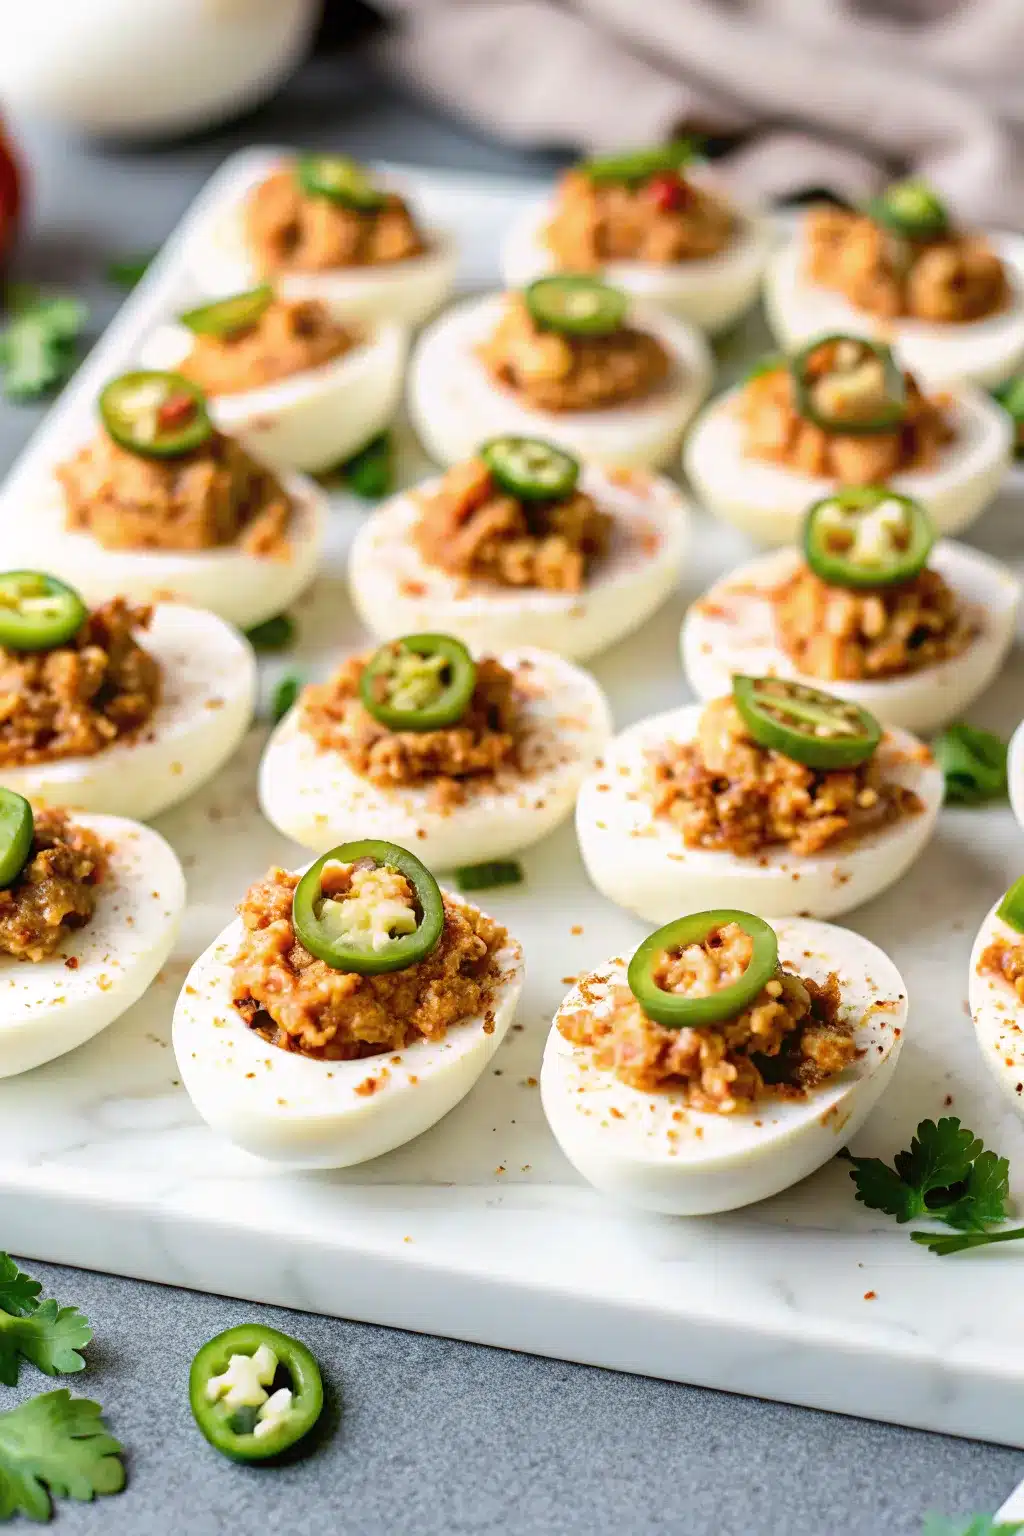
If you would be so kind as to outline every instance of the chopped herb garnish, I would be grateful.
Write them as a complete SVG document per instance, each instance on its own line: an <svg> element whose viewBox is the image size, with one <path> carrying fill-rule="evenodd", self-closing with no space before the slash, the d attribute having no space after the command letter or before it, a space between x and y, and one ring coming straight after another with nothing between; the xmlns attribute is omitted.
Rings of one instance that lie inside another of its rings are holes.
<svg viewBox="0 0 1024 1536"><path fill-rule="evenodd" d="M989 731L957 722L940 733L933 743L933 754L945 777L945 798L949 803L978 804L1004 795L1007 787L1007 746L999 736Z"/></svg>
<svg viewBox="0 0 1024 1536"><path fill-rule="evenodd" d="M273 693L271 706L271 718L276 725L290 710L295 703L303 685L302 680L298 675L290 674L281 679L278 683Z"/></svg>
<svg viewBox="0 0 1024 1536"><path fill-rule="evenodd" d="M100 1405L85 1398L73 1398L66 1389L58 1389L33 1398L10 1411L0 1414L0 1522L20 1512L36 1522L46 1522L53 1516L51 1498L65 1497L90 1502L95 1496L116 1494L124 1488L125 1472L119 1457L122 1445L105 1430Z"/></svg>
<svg viewBox="0 0 1024 1536"><path fill-rule="evenodd" d="M78 342L88 318L88 309L78 300L69 296L57 296L22 304L17 293L14 297L15 315L0 335L0 362L4 370L4 391L8 398L24 401L37 399L63 385L74 371L78 361Z"/></svg>
<svg viewBox="0 0 1024 1536"><path fill-rule="evenodd" d="M391 431L384 431L376 436L358 453L339 467L338 473L348 488L360 497L370 500L378 499L386 495L394 488L394 446Z"/></svg>
<svg viewBox="0 0 1024 1536"><path fill-rule="evenodd" d="M951 1520L945 1517L932 1514L927 1516L921 1536L1007 1536L1024 1531L1024 1522L1015 1521L1007 1523L999 1521L997 1516L985 1515L970 1516Z"/></svg>
<svg viewBox="0 0 1024 1536"><path fill-rule="evenodd" d="M125 290L131 290L139 283L158 253L154 251L110 260L105 269L105 276L108 282Z"/></svg>
<svg viewBox="0 0 1024 1536"><path fill-rule="evenodd" d="M245 634L251 645L258 651L272 651L283 650L294 642L296 631L295 622L286 614L279 614L247 630Z"/></svg>
<svg viewBox="0 0 1024 1536"><path fill-rule="evenodd" d="M495 860L472 866L461 867L455 871L455 878L458 889L464 892L477 891L496 887L522 883L524 879L524 871L518 861L507 861Z"/></svg>

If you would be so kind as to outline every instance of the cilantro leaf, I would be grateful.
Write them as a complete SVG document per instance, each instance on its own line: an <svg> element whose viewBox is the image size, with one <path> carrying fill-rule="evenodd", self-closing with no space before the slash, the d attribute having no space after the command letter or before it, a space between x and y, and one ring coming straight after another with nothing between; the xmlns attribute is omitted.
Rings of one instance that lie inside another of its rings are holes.
<svg viewBox="0 0 1024 1536"><path fill-rule="evenodd" d="M978 1229L1005 1217L1008 1192L1008 1163L991 1152L986 1153L983 1142L952 1116L936 1121L922 1120L908 1150L898 1153L891 1168L878 1159L853 1158L852 1178L856 1186L858 1199L871 1209L879 1209L902 1223L921 1216L931 1216L957 1228Z"/></svg>
<svg viewBox="0 0 1024 1536"><path fill-rule="evenodd" d="M962 1195L941 1213L941 1219L948 1225L963 1231L984 1231L987 1226L1005 1219L1009 1196L1009 1162L988 1149L978 1155L965 1180Z"/></svg>
<svg viewBox="0 0 1024 1536"><path fill-rule="evenodd" d="M125 1472L119 1457L122 1445L105 1431L99 1404L84 1398L73 1398L65 1388L39 1395L0 1416L0 1522L19 1512L40 1523L52 1516L51 1496L90 1501L96 1496L119 1493L124 1486Z"/></svg>
<svg viewBox="0 0 1024 1536"><path fill-rule="evenodd" d="M930 1514L926 1518L922 1536L998 1536L1009 1536L1013 1533L1024 1531L1024 1522L1003 1523L997 1521L996 1516L980 1515L963 1519L950 1520L938 1515Z"/></svg>
<svg viewBox="0 0 1024 1536"><path fill-rule="evenodd" d="M63 384L77 365L77 343L88 317L88 309L72 296L55 296L20 305L15 309L14 316L0 337L0 359L5 369L4 389L7 396L15 400L34 400Z"/></svg>
<svg viewBox="0 0 1024 1536"><path fill-rule="evenodd" d="M108 282L125 290L131 290L139 283L158 253L154 251L110 260L105 269L105 275Z"/></svg>
<svg viewBox="0 0 1024 1536"><path fill-rule="evenodd" d="M25 1316L35 1310L42 1285L19 1270L15 1261L8 1254L0 1253L0 1311L15 1317Z"/></svg>
<svg viewBox="0 0 1024 1536"><path fill-rule="evenodd" d="M89 1343L93 1335L91 1326L76 1307L60 1307L54 1299L41 1303L30 1315L17 1317L0 1312L0 1385L17 1386L21 1361L26 1359L46 1375L75 1373L85 1368L85 1361L78 1351Z"/></svg>
<svg viewBox="0 0 1024 1536"><path fill-rule="evenodd" d="M271 704L271 720L276 724L288 713L295 703L303 686L301 678L294 674L289 674L281 679L274 691Z"/></svg>

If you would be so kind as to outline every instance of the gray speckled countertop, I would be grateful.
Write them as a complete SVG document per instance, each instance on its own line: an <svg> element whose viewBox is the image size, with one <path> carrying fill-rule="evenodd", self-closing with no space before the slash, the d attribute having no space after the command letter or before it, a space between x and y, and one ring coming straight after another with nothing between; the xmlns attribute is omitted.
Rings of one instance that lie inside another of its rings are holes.
<svg viewBox="0 0 1024 1536"><path fill-rule="evenodd" d="M217 1536L228 1531L423 1536L492 1533L504 1536L645 1536L656 1531L698 1536L913 1536L929 1508L951 1513L995 1509L1024 1471L1019 1455L1008 1450L475 1346L208 1297L110 1277L29 1264L58 1298L81 1306L97 1329L87 1373L68 1384L102 1401L112 1430L127 1446L129 1489L94 1506L61 1506L58 1529L116 1536ZM101 280L110 256L141 252L162 242L214 166L230 151L252 141L345 145L353 154L500 173L546 172L547 163L478 140L381 89L368 74L321 62L303 73L273 106L227 131L146 153L83 146L15 124L33 167L33 229L19 256L20 276L72 285L92 302L97 329L107 322L118 298ZM254 1318L303 1337L320 1359L330 1392L326 1432L302 1462L268 1472L233 1467L207 1448L192 1426L186 1398L187 1364L202 1341L229 1325ZM41 413L0 405L0 470L5 471ZM0 1411L49 1384L27 1367L17 1393L0 1387Z"/></svg>

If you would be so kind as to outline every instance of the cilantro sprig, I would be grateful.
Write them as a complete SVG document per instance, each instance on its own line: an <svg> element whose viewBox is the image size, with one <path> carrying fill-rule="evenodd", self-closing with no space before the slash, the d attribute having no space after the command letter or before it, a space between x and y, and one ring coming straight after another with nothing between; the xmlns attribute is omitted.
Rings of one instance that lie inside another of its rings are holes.
<svg viewBox="0 0 1024 1536"><path fill-rule="evenodd" d="M90 1502L94 1497L118 1493L125 1485L125 1471L119 1456L123 1446L106 1431L100 1405L86 1398L73 1398L65 1388L40 1395L0 1415L0 1522L20 1513L37 1522L47 1522L53 1514L51 1498L65 1497Z"/></svg>
<svg viewBox="0 0 1024 1536"><path fill-rule="evenodd" d="M14 401L31 401L50 393L64 384L76 368L79 358L78 344L88 318L88 308L75 297L62 295L40 298L28 290L17 288L7 294L13 317L0 335L0 361L4 374L4 394Z"/></svg>
<svg viewBox="0 0 1024 1536"><path fill-rule="evenodd" d="M21 1363L27 1360L46 1375L77 1373L85 1368L85 1362L79 1351L92 1340L92 1329L86 1317L75 1306L62 1306L54 1299L39 1301L42 1285L20 1270L14 1260L0 1253L0 1384L11 1387L18 1385Z"/></svg>

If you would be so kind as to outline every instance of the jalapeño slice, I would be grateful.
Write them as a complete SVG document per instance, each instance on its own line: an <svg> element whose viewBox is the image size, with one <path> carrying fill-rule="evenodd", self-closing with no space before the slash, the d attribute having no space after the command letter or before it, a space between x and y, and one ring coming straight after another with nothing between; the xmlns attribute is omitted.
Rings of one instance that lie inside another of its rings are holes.
<svg viewBox="0 0 1024 1536"><path fill-rule="evenodd" d="M523 500L565 499L572 494L578 481L580 470L579 462L570 454L543 439L515 436L492 438L481 446L480 455L500 487L511 495Z"/></svg>
<svg viewBox="0 0 1024 1536"><path fill-rule="evenodd" d="M435 949L443 933L445 917L442 895L435 879L416 856L397 845L382 840L366 839L339 845L314 862L300 880L293 897L293 928L303 947L333 969L367 976L402 970L422 960ZM412 887L417 911L398 906L374 913L364 911L345 913L346 899L336 899L322 889L327 865L360 865L397 871Z"/></svg>
<svg viewBox="0 0 1024 1536"><path fill-rule="evenodd" d="M687 915L660 928L642 943L630 961L627 974L628 986L646 1015L668 1028L707 1027L737 1016L753 1001L778 969L778 943L775 931L764 920L739 910L719 909ZM753 954L741 977L720 990L700 996L679 995L661 987L655 975L665 954L683 950L689 945L703 943L713 932L730 924L738 925L753 941Z"/></svg>
<svg viewBox="0 0 1024 1536"><path fill-rule="evenodd" d="M581 162L577 168L596 184L622 184L630 186L640 185L655 176L679 171L692 162L695 156L695 146L691 139L679 139L660 146L640 149L615 155L596 157Z"/></svg>
<svg viewBox="0 0 1024 1536"><path fill-rule="evenodd" d="M367 171L350 157L327 154L308 154L300 157L295 168L300 189L309 196L324 197L345 207L362 212L376 211L384 206L387 200L386 195L376 186Z"/></svg>
<svg viewBox="0 0 1024 1536"><path fill-rule="evenodd" d="M380 723L395 731L429 732L456 724L468 709L476 684L476 666L466 647L451 635L422 633L406 636L381 645L364 667L358 685L363 706Z"/></svg>
<svg viewBox="0 0 1024 1536"><path fill-rule="evenodd" d="M6 889L14 883L29 859L34 835L34 818L31 806L24 797L10 789L0 787L0 889Z"/></svg>
<svg viewBox="0 0 1024 1536"><path fill-rule="evenodd" d="M910 179L894 183L867 204L866 212L874 222L905 238L923 240L934 239L944 234L949 229L949 217L945 206L933 190L922 181Z"/></svg>
<svg viewBox="0 0 1024 1536"><path fill-rule="evenodd" d="M108 383L100 395L99 412L106 431L119 446L140 456L155 458L170 458L184 455L200 447L212 437L214 428L208 414L203 390L178 373L150 370L128 372Z"/></svg>
<svg viewBox="0 0 1024 1536"><path fill-rule="evenodd" d="M255 325L273 301L274 293L271 284L262 284L251 289L211 303L190 309L180 316L180 323L196 334L224 338L245 330Z"/></svg>
<svg viewBox="0 0 1024 1536"><path fill-rule="evenodd" d="M604 336L612 334L621 328L627 312L628 300L622 291L586 274L561 274L536 279L524 289L525 302L532 319L541 328L575 336Z"/></svg>
<svg viewBox="0 0 1024 1536"><path fill-rule="evenodd" d="M882 728L872 715L855 704L797 682L771 677L760 678L738 675L733 677L733 700L754 741L766 749L773 750L812 769L825 770L854 767L870 758L881 740Z"/></svg>
<svg viewBox="0 0 1024 1536"><path fill-rule="evenodd" d="M75 636L88 617L87 607L76 591L56 578L41 572L20 570L0 574L0 646L17 651L41 651L60 647Z"/></svg>
<svg viewBox="0 0 1024 1536"><path fill-rule="evenodd" d="M798 353L790 363L796 408L800 415L825 431L850 435L871 434L895 430L906 417L906 381L888 346L862 338L837 333L818 337ZM833 351L832 366L822 367L819 354L827 347Z"/></svg>
<svg viewBox="0 0 1024 1536"><path fill-rule="evenodd" d="M192 1362L189 1377L189 1403L198 1428L213 1447L230 1459L242 1462L265 1462L290 1449L314 1427L323 1409L323 1384L317 1361L304 1343L263 1325L249 1324L228 1329L203 1345Z"/></svg>
<svg viewBox="0 0 1024 1536"><path fill-rule="evenodd" d="M1024 875L1009 888L996 909L996 915L1004 921L1017 932L1024 933Z"/></svg>
<svg viewBox="0 0 1024 1536"><path fill-rule="evenodd" d="M829 585L855 589L873 589L908 582L925 567L937 534L927 512L919 502L881 486L845 487L812 505L806 517L803 534L805 559L814 574Z"/></svg>

